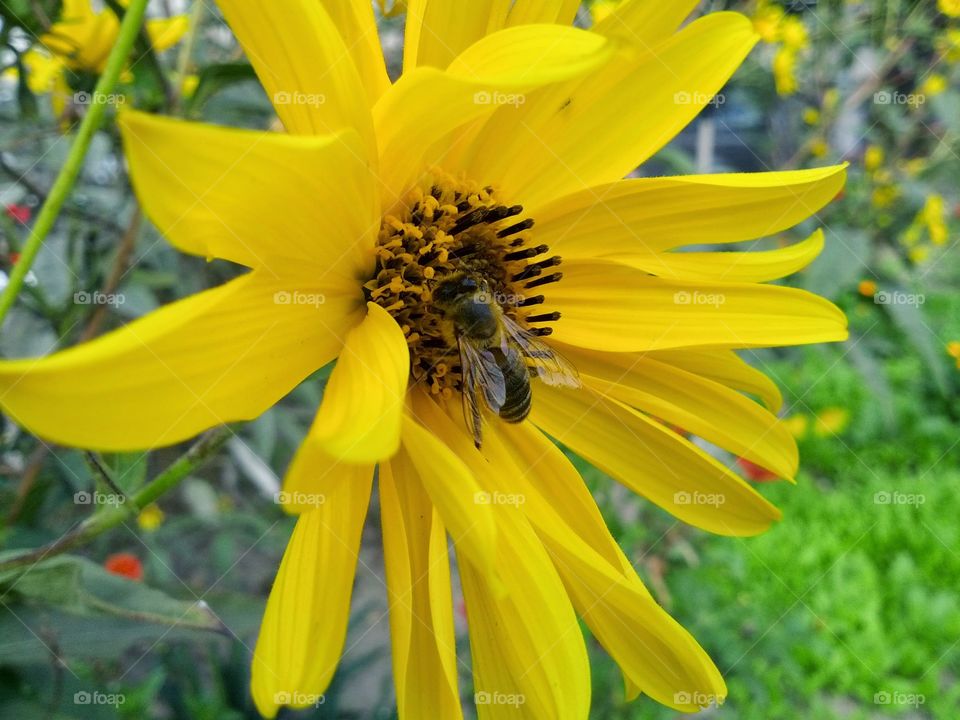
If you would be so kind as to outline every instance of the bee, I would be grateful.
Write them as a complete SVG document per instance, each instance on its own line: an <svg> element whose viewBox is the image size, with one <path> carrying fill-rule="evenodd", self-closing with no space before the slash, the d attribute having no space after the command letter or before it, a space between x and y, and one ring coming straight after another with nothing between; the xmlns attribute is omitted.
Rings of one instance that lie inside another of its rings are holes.
<svg viewBox="0 0 960 720"><path fill-rule="evenodd" d="M457 272L439 282L433 292L433 304L443 315L447 325L444 331L451 345L456 345L459 351L462 374L462 397L464 417L478 450L482 443L482 409L477 397L482 396L484 404L506 422L519 423L528 416L531 408L530 377L537 377L548 385L575 387L582 386L577 373L572 365L506 314L483 279L464 272Z"/></svg>

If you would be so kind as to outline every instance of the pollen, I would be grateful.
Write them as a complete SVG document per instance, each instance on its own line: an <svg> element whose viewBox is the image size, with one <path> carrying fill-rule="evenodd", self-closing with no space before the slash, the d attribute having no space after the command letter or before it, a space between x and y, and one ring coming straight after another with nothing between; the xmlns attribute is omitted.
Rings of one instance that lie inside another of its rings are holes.
<svg viewBox="0 0 960 720"><path fill-rule="evenodd" d="M546 298L541 289L560 279L562 273L555 271L562 259L550 255L548 246L534 243L534 220L526 216L522 205L502 203L495 189L434 170L422 184L412 189L397 211L383 217L378 237L375 274L364 286L365 296L387 310L401 327L410 350L411 380L446 398L462 390L462 376L458 350L442 312L432 304L434 289L444 278L459 272L483 279L503 313L535 335L546 336L553 330L549 325L559 314L542 311Z"/></svg>

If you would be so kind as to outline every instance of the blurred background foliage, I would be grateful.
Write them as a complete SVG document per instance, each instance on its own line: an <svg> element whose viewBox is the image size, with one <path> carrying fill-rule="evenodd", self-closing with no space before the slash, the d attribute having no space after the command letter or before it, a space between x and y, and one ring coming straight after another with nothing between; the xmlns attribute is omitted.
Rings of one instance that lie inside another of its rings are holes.
<svg viewBox="0 0 960 720"><path fill-rule="evenodd" d="M802 468L796 486L773 482L748 463L726 457L784 510L784 521L762 537L746 540L712 537L681 525L581 463L614 533L656 596L714 656L731 689L726 705L702 712L711 719L960 717L960 514L957 388L960 377L960 269L956 247L960 207L960 4L954 0L731 0L702 3L702 10L732 9L751 16L763 41L697 121L637 173L642 175L800 168L843 161L850 163L850 179L841 199L789 234L750 244L758 249L794 242L820 225L828 242L820 259L788 282L832 298L849 314L853 333L843 345L745 353L785 390L784 417L801 445ZM169 494L74 554L39 563L27 576L0 574L0 716L23 718L255 718L246 688L250 652L267 592L293 523L272 500L281 475L320 401L326 372L321 371L255 422L239 427L220 453ZM167 0L150 4L152 18L179 18L163 41L144 37L64 211L0 336L3 357L36 355L78 342L236 274L236 267L177 254L141 216L128 184L112 111L122 104L227 125L271 129L277 121L241 51L212 4ZM27 229L63 161L72 129L83 115L99 68L45 50L41 38L60 15L60 0L0 1L0 279L4 284ZM5 419L0 437L0 549L5 553L55 540L95 510L84 498L102 489L104 473L130 491L165 468L183 448L100 458L41 443ZM346 657L322 706L298 718L393 718L378 509L374 503L365 533ZM593 641L594 717L641 720L675 716L645 700L625 705L620 673ZM380 0L381 35L394 77L399 71L403 8ZM582 7L577 21L585 26L617 3L599 0ZM463 673L464 698L470 698L470 673ZM458 605L458 631L462 641L464 614Z"/></svg>

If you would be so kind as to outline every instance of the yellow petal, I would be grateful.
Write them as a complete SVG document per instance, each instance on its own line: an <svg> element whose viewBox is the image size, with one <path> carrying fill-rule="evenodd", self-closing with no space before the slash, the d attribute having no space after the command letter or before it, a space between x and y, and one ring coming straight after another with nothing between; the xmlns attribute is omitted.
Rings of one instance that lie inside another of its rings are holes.
<svg viewBox="0 0 960 720"><path fill-rule="evenodd" d="M405 192L426 164L442 164L442 154L427 152L436 144L444 144L446 135L495 110L504 103L521 103L525 101L524 92L535 87L580 75L603 62L613 49L604 38L581 30L555 25L512 27L486 37L463 52L445 72L426 67L405 73L380 99L373 111L379 146L384 205L388 207Z"/></svg>
<svg viewBox="0 0 960 720"><path fill-rule="evenodd" d="M549 551L577 609L595 635L621 667L629 684L664 704L687 712L698 708L692 697L722 701L726 691L720 673L696 641L656 603L609 533L587 488L565 455L527 422L518 426L494 425L486 452L504 480L525 498L524 509Z"/></svg>
<svg viewBox="0 0 960 720"><path fill-rule="evenodd" d="M381 48L373 7L371 3L352 0L321 0L335 26L339 31L344 43L350 52L362 83L361 87L366 92L369 106L373 104L390 85Z"/></svg>
<svg viewBox="0 0 960 720"><path fill-rule="evenodd" d="M160 51L166 50L176 44L186 32L189 26L189 18L185 14L168 18L146 20L146 29L152 45L155 50Z"/></svg>
<svg viewBox="0 0 960 720"><path fill-rule="evenodd" d="M507 20L507 25L511 26L527 24L554 23L562 25L568 25L573 23L581 0L516 0L510 10Z"/></svg>
<svg viewBox="0 0 960 720"><path fill-rule="evenodd" d="M793 226L817 212L834 198L843 187L846 177L845 165L799 171L629 179L584 190L549 204L537 213L537 239L565 258L592 258L606 256L656 253L683 245L740 242L773 234Z"/></svg>
<svg viewBox="0 0 960 720"><path fill-rule="evenodd" d="M439 513L459 552L470 559L479 570L492 579L497 551L497 531L492 509L478 499L483 494L472 472L452 450L410 416L405 416L403 427L403 446L425 489ZM413 393L414 402L423 393Z"/></svg>
<svg viewBox="0 0 960 720"><path fill-rule="evenodd" d="M247 0L218 0L217 4L247 55L286 129L292 133L307 135L325 135L351 127L359 134L372 159L374 145L367 94L359 90L361 78L350 53L323 2L316 0L287 0L283 2L251 2Z"/></svg>
<svg viewBox="0 0 960 720"><path fill-rule="evenodd" d="M756 396L766 405L767 409L774 413L778 412L784 403L778 387L766 374L751 366L730 350L702 348L685 348L678 350L664 350L647 353L652 359L720 383L735 390Z"/></svg>
<svg viewBox="0 0 960 720"><path fill-rule="evenodd" d="M765 251L727 252L687 252L614 254L608 258L664 278L691 281L765 282L788 276L809 265L822 251L824 244L823 231L817 230L805 240L783 248Z"/></svg>
<svg viewBox="0 0 960 720"><path fill-rule="evenodd" d="M252 267L274 268L275 257L308 264L303 271L320 282L342 277L355 287L355 278L372 270L372 248L379 223L375 183L363 159L360 141L352 130L320 138L231 129L124 111L120 122L134 186L149 216L167 238L181 250L206 257L220 257Z"/></svg>
<svg viewBox="0 0 960 720"><path fill-rule="evenodd" d="M43 94L50 93L53 89L57 79L61 77L64 71L63 60L32 48L22 55L22 61L27 71L27 81L30 91L36 94Z"/></svg>
<svg viewBox="0 0 960 720"><path fill-rule="evenodd" d="M323 304L286 304L277 301L278 294L320 294L314 289L297 287L254 272L226 284L166 306L103 337L44 358L0 362L0 406L17 421L40 436L65 445L116 451L143 449L179 442L217 424L257 417L293 387L335 356L349 327L359 321L356 299L327 295Z"/></svg>
<svg viewBox="0 0 960 720"><path fill-rule="evenodd" d="M312 428L297 451L284 477L282 491L278 493L276 500L286 512L293 514L307 512L325 503L332 489L340 482L360 483L373 475L375 465L351 463L332 457L324 451L312 436Z"/></svg>
<svg viewBox="0 0 960 720"><path fill-rule="evenodd" d="M457 421L430 399L420 395L415 405L418 418L473 470L482 486L482 505L495 511L498 533L496 567L497 587L492 585L461 546L456 549L468 615L477 708L481 718L587 718L590 698L589 670L582 635L560 579L547 552L527 521L519 497L509 495L511 477L502 466L494 466L473 446L461 419Z"/></svg>
<svg viewBox="0 0 960 720"><path fill-rule="evenodd" d="M563 314L552 335L557 341L586 348L618 352L651 350L693 346L757 347L838 341L847 338L846 317L832 303L805 291L779 286L741 283L686 283L653 277L639 270L615 263L595 261L564 261L562 281L548 287L547 305Z"/></svg>
<svg viewBox="0 0 960 720"><path fill-rule="evenodd" d="M648 356L629 353L607 353L568 348L563 355L576 366L585 384L597 391L669 423L769 469L784 478L792 478L797 470L798 454L794 438L774 415L740 393L721 384Z"/></svg>
<svg viewBox="0 0 960 720"><path fill-rule="evenodd" d="M360 547L360 541L372 485L372 473L361 480L346 478L332 486L324 504L300 516L286 551L268 600L253 658L251 691L258 709L265 717L274 718L279 706L310 707L319 703L340 660L348 625L351 594Z"/></svg>
<svg viewBox="0 0 960 720"><path fill-rule="evenodd" d="M510 5L510 0L473 0L469 2L453 3L448 0L409 0L408 4L404 45L404 72L409 72L419 66L430 66L443 69L462 51L488 34L502 27Z"/></svg>
<svg viewBox="0 0 960 720"><path fill-rule="evenodd" d="M445 531L439 514L424 491L404 452L381 466L379 478L381 515L394 673L398 714L401 720L431 717L456 719L462 717L458 687L456 648L453 624L450 570Z"/></svg>
<svg viewBox="0 0 960 720"><path fill-rule="evenodd" d="M389 458L399 447L410 360L409 350L403 333L391 315L376 303L369 302L367 315L363 322L349 333L324 393L324 399L308 439L328 454L348 462L372 463Z"/></svg>
<svg viewBox="0 0 960 720"><path fill-rule="evenodd" d="M685 522L722 535L754 535L764 531L780 516L779 511L739 477L691 443L659 423L617 402L583 390L577 391L536 384L531 418L537 426L625 485Z"/></svg>
<svg viewBox="0 0 960 720"><path fill-rule="evenodd" d="M728 80L756 41L748 19L733 13L713 13L690 24L667 41L647 47L623 46L609 62L580 82L563 84L530 98L522 108L503 108L492 116L459 163L468 176L481 177L502 189L503 194L533 211L548 201L595 185L620 179L637 167L684 128Z"/></svg>
<svg viewBox="0 0 960 720"><path fill-rule="evenodd" d="M645 48L658 43L675 31L698 4L698 0L674 0L670 2L651 2L647 0L622 0L613 11L594 26L594 31L639 47Z"/></svg>

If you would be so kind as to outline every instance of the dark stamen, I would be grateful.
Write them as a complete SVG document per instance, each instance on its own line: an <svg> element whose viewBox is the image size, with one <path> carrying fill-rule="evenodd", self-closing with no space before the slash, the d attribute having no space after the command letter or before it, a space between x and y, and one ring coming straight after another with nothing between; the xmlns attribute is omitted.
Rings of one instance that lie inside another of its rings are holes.
<svg viewBox="0 0 960 720"><path fill-rule="evenodd" d="M559 320L562 314L558 311L547 313L538 315L528 316L525 321L534 323L541 322L550 322Z"/></svg>
<svg viewBox="0 0 960 720"><path fill-rule="evenodd" d="M563 274L559 272L553 274L541 277L526 284L526 288L530 288L537 287L558 281L562 278Z"/></svg>
<svg viewBox="0 0 960 720"><path fill-rule="evenodd" d="M532 218L528 218L501 230L497 233L497 237L502 238L532 228L534 224L534 220Z"/></svg>
<svg viewBox="0 0 960 720"><path fill-rule="evenodd" d="M541 254L545 253L549 250L549 246L542 244L538 246L515 251L506 254L503 258L506 261L511 261L525 259L529 259Z"/></svg>
<svg viewBox="0 0 960 720"><path fill-rule="evenodd" d="M517 303L517 307L526 307L541 304L543 304L545 300L545 295L535 295L537 296L526 297L521 301Z"/></svg>
<svg viewBox="0 0 960 720"><path fill-rule="evenodd" d="M554 329L550 327L545 327L543 328L533 328L528 331L532 334L541 337L551 335Z"/></svg>

